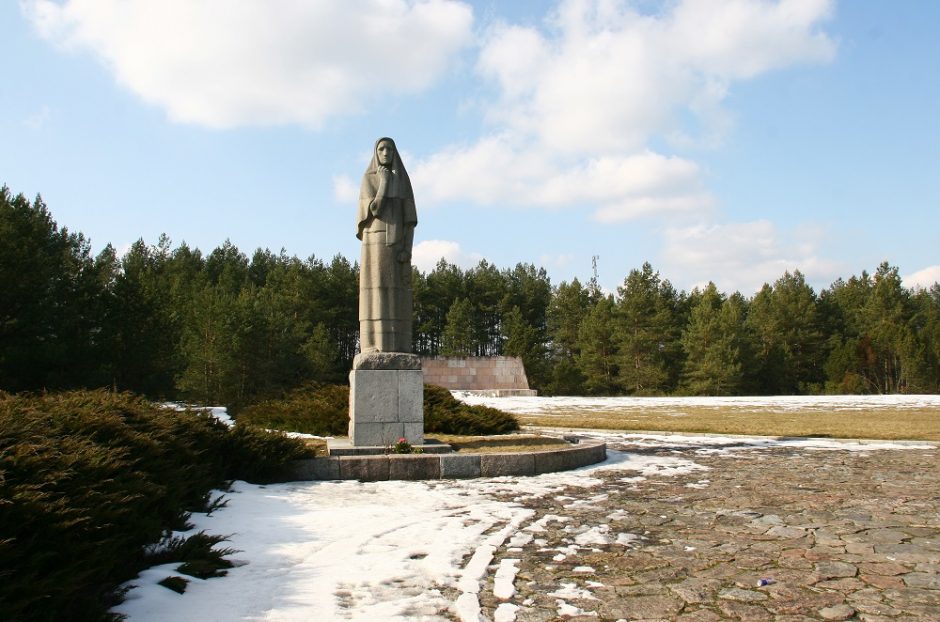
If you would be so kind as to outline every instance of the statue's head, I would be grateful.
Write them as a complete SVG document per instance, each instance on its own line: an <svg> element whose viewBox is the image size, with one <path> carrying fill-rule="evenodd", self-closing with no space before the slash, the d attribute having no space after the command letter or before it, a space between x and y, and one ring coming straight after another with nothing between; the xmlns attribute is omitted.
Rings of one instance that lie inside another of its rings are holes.
<svg viewBox="0 0 940 622"><path fill-rule="evenodd" d="M376 155L378 163L384 166L388 167L393 164L396 150L394 143L391 138L383 138L378 141L376 145Z"/></svg>

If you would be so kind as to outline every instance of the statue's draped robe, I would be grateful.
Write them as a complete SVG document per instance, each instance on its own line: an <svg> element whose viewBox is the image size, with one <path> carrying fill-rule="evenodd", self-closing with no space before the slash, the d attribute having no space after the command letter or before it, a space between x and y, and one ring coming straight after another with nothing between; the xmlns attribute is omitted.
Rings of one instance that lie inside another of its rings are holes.
<svg viewBox="0 0 940 622"><path fill-rule="evenodd" d="M357 221L357 237L362 241L361 252L359 294L360 345L361 352L412 352L412 336L413 298L411 283L411 265L410 260L413 230L418 221L410 181L395 148L394 162L387 170L387 181L383 179L374 149L372 163L362 178ZM377 209L377 215L372 212L373 206Z"/></svg>

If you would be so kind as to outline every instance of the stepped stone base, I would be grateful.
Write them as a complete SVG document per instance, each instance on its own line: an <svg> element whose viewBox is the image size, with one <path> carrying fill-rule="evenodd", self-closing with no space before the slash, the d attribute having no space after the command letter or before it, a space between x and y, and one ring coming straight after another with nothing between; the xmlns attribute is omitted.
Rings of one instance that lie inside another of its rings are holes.
<svg viewBox="0 0 940 622"><path fill-rule="evenodd" d="M606 457L606 444L598 441L583 441L566 448L540 452L475 454L451 453L360 455L331 456L295 461L290 467L283 481L312 480L358 480L363 481L452 479L507 476L528 476L577 468L604 461Z"/></svg>
<svg viewBox="0 0 940 622"><path fill-rule="evenodd" d="M327 443L328 456L356 456L383 455L389 453L389 446L353 446L349 440L345 439L330 439ZM424 445L412 445L413 449L420 450L420 454L434 454L451 453L453 450L449 444L438 442L430 439L426 439Z"/></svg>

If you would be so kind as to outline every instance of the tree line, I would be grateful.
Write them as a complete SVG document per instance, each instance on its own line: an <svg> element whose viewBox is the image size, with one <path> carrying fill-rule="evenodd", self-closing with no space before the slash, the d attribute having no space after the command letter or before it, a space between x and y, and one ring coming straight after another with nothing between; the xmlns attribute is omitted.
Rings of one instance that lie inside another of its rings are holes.
<svg viewBox="0 0 940 622"><path fill-rule="evenodd" d="M887 263L816 293L799 272L788 272L750 297L719 292L713 283L689 292L678 291L648 264L630 271L616 292L603 292L595 277L552 285L545 270L526 263L502 270L484 261L466 270L442 260L429 272L414 270L414 352L425 355L521 356L532 386L544 394L651 395L700 395L940 392L940 286L915 291L904 287L896 268ZM40 196L32 202L3 186L0 199L0 390L15 392L105 386L155 397L242 406L310 382L344 382L358 344L358 266L343 257L302 259L259 249L250 258L228 242L206 254L183 243L175 247L165 235L153 246L140 240L120 257L110 245L94 257L85 236L58 227Z"/></svg>

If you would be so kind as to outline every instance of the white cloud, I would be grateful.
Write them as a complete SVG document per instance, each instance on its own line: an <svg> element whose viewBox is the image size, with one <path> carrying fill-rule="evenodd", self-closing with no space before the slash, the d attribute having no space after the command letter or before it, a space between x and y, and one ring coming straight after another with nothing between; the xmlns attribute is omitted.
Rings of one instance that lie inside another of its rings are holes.
<svg viewBox="0 0 940 622"><path fill-rule="evenodd" d="M612 0L565 0L552 17L550 36L536 29L498 25L485 42L477 66L480 75L497 81L503 98L493 106L492 116L527 134L536 135L540 143L562 153L625 152L644 148L651 136L674 129L677 110L688 109L706 121L722 117L716 112L731 83L800 62L823 62L832 59L836 46L817 26L832 14L831 0L781 0L777 3L758 0L686 0L675 3L659 15L642 14L631 3Z"/></svg>
<svg viewBox="0 0 940 622"><path fill-rule="evenodd" d="M92 51L113 72L118 82L145 100L164 109L172 120L215 127L296 123L316 128L330 117L374 109L384 104L380 99L424 89L446 70L455 53L470 42L473 17L470 6L455 0L362 0L354 3L341 0L279 0L65 0L25 0L24 10L42 36L67 48Z"/></svg>
<svg viewBox="0 0 940 622"><path fill-rule="evenodd" d="M456 265L464 269L468 269L477 265L484 257L478 253L469 253L462 250L458 242L443 240L426 240L414 245L412 253L412 262L415 267L424 272L432 271L441 259L445 259L448 263Z"/></svg>
<svg viewBox="0 0 940 622"><path fill-rule="evenodd" d="M797 63L826 62L834 56L835 44L819 27L832 14L832 0L683 0L666 4L660 13L641 13L636 3L617 0L563 0L542 28L497 23L485 34L476 67L477 74L497 87L498 97L487 107L487 117L494 129L473 144L451 145L420 162L413 175L431 201L468 200L486 204L510 204L548 207L585 206L593 208L596 221L615 222L653 213L702 212L716 203L704 187L699 165L685 158L657 153L648 148L655 138L666 138L673 146L718 145L732 124L732 115L722 107L732 83ZM691 115L695 123L683 122Z"/></svg>
<svg viewBox="0 0 940 622"><path fill-rule="evenodd" d="M772 283L786 272L801 271L808 281L821 286L827 285L838 275L840 266L820 256L816 241L818 232L809 227L800 227L791 232L781 232L773 222L763 220L749 222L720 224L706 224L665 229L662 273L672 275L679 286L690 288L714 281L721 291L731 292L736 290L748 295L754 293L765 283Z"/></svg>
<svg viewBox="0 0 940 622"><path fill-rule="evenodd" d="M452 147L417 163L411 175L416 189L427 202L436 203L451 200L470 200L481 204L530 206L556 208L572 205L595 206L595 219L605 222L616 222L655 212L698 211L712 207L714 200L701 184L699 166L694 162L674 156L665 156L649 151L626 155L612 155L572 161L566 165L528 145L516 143L510 133L485 138L469 146Z"/></svg>
<svg viewBox="0 0 940 622"><path fill-rule="evenodd" d="M346 175L335 175L333 179L334 196L337 201L345 203L355 203L359 197L359 187Z"/></svg>
<svg viewBox="0 0 940 622"><path fill-rule="evenodd" d="M921 288L928 289L940 282L940 265L933 265L915 272L907 276L903 277L903 282L906 287L913 288Z"/></svg>

